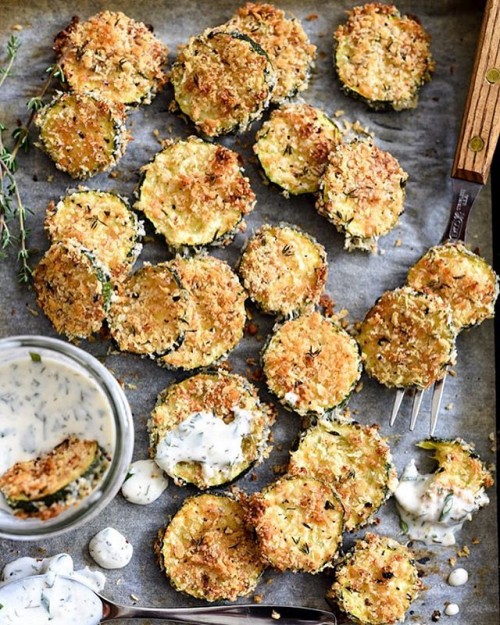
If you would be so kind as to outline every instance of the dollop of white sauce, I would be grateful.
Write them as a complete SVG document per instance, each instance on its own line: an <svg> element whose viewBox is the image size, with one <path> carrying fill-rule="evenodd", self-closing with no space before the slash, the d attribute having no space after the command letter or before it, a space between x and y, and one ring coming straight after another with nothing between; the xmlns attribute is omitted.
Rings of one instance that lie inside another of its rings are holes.
<svg viewBox="0 0 500 625"><path fill-rule="evenodd" d="M287 392L284 396L284 400L288 403L293 406L295 406L299 399L299 397L296 393L289 391L291 392Z"/></svg>
<svg viewBox="0 0 500 625"><path fill-rule="evenodd" d="M16 463L34 459L50 451L70 435L87 440L96 440L110 455L114 451L116 434L112 410L109 401L104 392L90 375L52 357L27 355L0 364L0 378L2 382L0 390L0 475Z"/></svg>
<svg viewBox="0 0 500 625"><path fill-rule="evenodd" d="M89 544L89 550L90 554L96 563L103 568L108 569L116 569L125 567L131 560L133 553L133 545L119 532L115 528L107 527L96 534L91 540Z"/></svg>
<svg viewBox="0 0 500 625"><path fill-rule="evenodd" d="M133 504L146 505L151 503L158 499L168 486L168 479L155 461L150 459L134 461L129 467L128 474L122 486L121 491L125 499Z"/></svg>
<svg viewBox="0 0 500 625"><path fill-rule="evenodd" d="M37 559L26 557L20 558L6 565L2 572L0 587L0 625L97 625L101 620L103 613L101 600L94 594L104 589L105 579L103 574L86 568L75 572L72 558L67 554L59 554L51 558Z"/></svg>
<svg viewBox="0 0 500 625"><path fill-rule="evenodd" d="M446 492L438 492L430 487L435 474L420 474L413 459L405 468L400 479L399 484L394 494L404 530L411 539L423 541L427 544L441 544L447 546L456 544L455 533L461 529L465 521L471 519L473 513L490 501L483 488L477 493L463 489L460 496L450 491Z"/></svg>
<svg viewBox="0 0 500 625"><path fill-rule="evenodd" d="M464 585L468 582L469 576L467 570L459 567L450 572L447 581L449 585L454 586L460 586Z"/></svg>
<svg viewBox="0 0 500 625"><path fill-rule="evenodd" d="M212 413L203 411L194 413L166 434L160 441L157 446L155 461L167 474L172 475L178 462L197 462L201 464L203 477L208 479L217 473L229 473L230 467L243 461L242 445L245 437L250 434L253 417L251 412L235 406L232 409L234 420L227 424Z"/></svg>
<svg viewBox="0 0 500 625"><path fill-rule="evenodd" d="M446 607L444 611L447 616L454 616L458 614L460 610L458 605L453 603L449 603Z"/></svg>

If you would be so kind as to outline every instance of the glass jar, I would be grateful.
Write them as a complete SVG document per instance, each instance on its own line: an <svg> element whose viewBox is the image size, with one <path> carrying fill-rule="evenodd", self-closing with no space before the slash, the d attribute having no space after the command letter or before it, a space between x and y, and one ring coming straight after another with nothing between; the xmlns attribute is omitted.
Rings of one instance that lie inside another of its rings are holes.
<svg viewBox="0 0 500 625"><path fill-rule="evenodd" d="M15 360L25 364L29 370L36 369L36 364L57 367L68 372L70 381L87 385L89 392L96 393L106 410L99 411L99 418L108 420L108 439L112 439L109 466L92 492L54 517L43 520L36 518L21 518L12 514L4 499L0 508L0 537L18 540L33 540L56 536L79 527L94 518L116 495L125 479L132 456L134 439L134 429L130 407L125 394L119 383L104 365L86 351L61 340L38 335L28 336L14 336L0 340L0 396L8 390L7 378L17 381L15 369L8 377L5 372L12 370ZM19 432L27 435L27 422L23 423L22 407L12 406L12 419L7 415L7 411L0 412L0 436L15 432L17 427ZM46 385L34 394L46 393L47 401L57 400L60 390L56 394ZM91 411L86 414L82 428L94 418ZM27 392L22 398L29 402L31 395ZM32 430L38 433L31 439L38 440L40 430ZM22 384L26 380L19 380L14 384ZM39 428L39 423L34 423L32 428ZM75 410L86 408L75 406ZM51 449L44 449L43 454Z"/></svg>

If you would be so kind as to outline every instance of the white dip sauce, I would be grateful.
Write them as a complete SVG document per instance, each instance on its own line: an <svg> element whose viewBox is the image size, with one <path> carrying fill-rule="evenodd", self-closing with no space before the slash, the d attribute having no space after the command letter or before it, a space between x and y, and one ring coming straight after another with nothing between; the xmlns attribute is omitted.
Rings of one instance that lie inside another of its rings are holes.
<svg viewBox="0 0 500 625"><path fill-rule="evenodd" d="M91 540L89 544L89 550L90 554L96 563L103 568L108 569L116 569L125 567L131 560L133 553L133 547L129 541L119 532L115 528L108 527L97 533Z"/></svg>
<svg viewBox="0 0 500 625"><path fill-rule="evenodd" d="M131 464L126 478L122 486L121 492L125 499L134 504L145 505L153 502L160 497L168 485L168 479L154 460L148 459L135 461Z"/></svg>
<svg viewBox="0 0 500 625"><path fill-rule="evenodd" d="M447 616L454 616L458 614L460 610L458 605L453 603L451 603L446 606L445 611L444 611Z"/></svg>
<svg viewBox="0 0 500 625"><path fill-rule="evenodd" d="M210 412L195 412L170 431L160 441L157 447L155 462L171 476L178 462L197 462L201 464L203 476L207 480L217 472L229 472L231 466L243 460L242 448L243 438L251 433L252 413L236 406L231 409L235 416L234 420L227 424Z"/></svg>
<svg viewBox="0 0 500 625"><path fill-rule="evenodd" d="M75 572L72 558L67 554L60 554L51 558L43 559L21 558L10 563L4 567L0 587L0 625L97 625L102 617L102 602L93 592L99 592L104 588L105 578L102 573L91 571L87 568ZM80 583L72 583L71 578Z"/></svg>
<svg viewBox="0 0 500 625"><path fill-rule="evenodd" d="M466 584L468 580L469 576L467 570L459 567L459 568L453 570L449 575L447 581L449 585L454 586L461 586Z"/></svg>
<svg viewBox="0 0 500 625"><path fill-rule="evenodd" d="M413 459L405 468L394 495L405 533L413 540L420 540L428 544L438 543L446 546L455 544L455 533L460 530L464 522L471 519L473 513L490 501L483 488L476 493L461 489L461 497L451 492L438 492L430 488L434 474L420 474Z"/></svg>
<svg viewBox="0 0 500 625"><path fill-rule="evenodd" d="M55 359L43 356L39 362L27 356L0 364L0 378L2 382L0 389L0 475L16 463L33 459L50 451L70 435L89 440L95 440L111 455L115 445L115 427L111 407L105 393L89 375Z"/></svg>

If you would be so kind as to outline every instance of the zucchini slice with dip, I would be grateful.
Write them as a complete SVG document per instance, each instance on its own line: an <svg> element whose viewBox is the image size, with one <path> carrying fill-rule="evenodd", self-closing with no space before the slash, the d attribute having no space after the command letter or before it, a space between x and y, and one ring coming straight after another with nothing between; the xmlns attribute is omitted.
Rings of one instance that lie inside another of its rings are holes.
<svg viewBox="0 0 500 625"><path fill-rule="evenodd" d="M413 540L419 540L429 544L453 545L456 541L455 533L460 530L466 520L471 520L473 514L490 502L485 490L494 485L493 477L474 450L474 446L460 439L451 440L432 438L418 442L417 447L433 452L433 457L437 464L437 470L430 474L420 474L413 458L403 471L395 496L403 531Z"/></svg>
<svg viewBox="0 0 500 625"><path fill-rule="evenodd" d="M130 272L142 248L140 241L144 233L143 224L131 210L126 199L114 193L87 189L81 189L62 197L58 203L51 201L46 211L45 227L52 241L59 241L67 239L74 239L93 252L102 263L109 268L113 278L120 279Z"/></svg>
<svg viewBox="0 0 500 625"><path fill-rule="evenodd" d="M163 69L168 59L168 48L152 32L152 28L130 18L121 12L103 11L93 16L86 21L81 21L77 17L61 32L55 37L54 48L59 63L63 71L65 81L73 92L85 92L111 102L127 105L148 104L156 94L167 82L167 75Z"/></svg>
<svg viewBox="0 0 500 625"><path fill-rule="evenodd" d="M328 272L327 256L324 247L312 237L293 225L283 224L276 226L264 224L253 236L245 246L238 268L243 284L252 300L266 313L287 316L310 307L318 302L324 290Z"/></svg>
<svg viewBox="0 0 500 625"><path fill-rule="evenodd" d="M159 234L165 237L167 244L174 250L187 246L221 245L229 243L236 234L244 216L254 208L256 200L248 179L243 176L240 155L224 146L206 142L196 137L189 137L186 141L171 142L156 155L153 161L142 168L142 180L136 193L138 199L135 205L152 223Z"/></svg>
<svg viewBox="0 0 500 625"><path fill-rule="evenodd" d="M39 129L39 145L55 163L56 167L76 179L85 179L113 168L124 153L127 144L131 137L125 126L125 108L121 105L114 105L84 93L64 93L57 96L36 114L35 122Z"/></svg>
<svg viewBox="0 0 500 625"><path fill-rule="evenodd" d="M117 285L108 314L107 319L110 331L120 350L145 355L163 354L176 349L182 343L187 326L188 302L187 293L172 267L166 263L155 265L147 264Z"/></svg>
<svg viewBox="0 0 500 625"><path fill-rule="evenodd" d="M375 514L393 493L397 486L397 477L388 441L380 435L378 426L366 426L353 421L336 420L321 420L309 428L302 434L296 449L291 454L288 470L289 474L310 476L331 486L337 494L345 509L345 530L351 531L370 522Z"/></svg>
<svg viewBox="0 0 500 625"><path fill-rule="evenodd" d="M350 250L357 248L375 252L377 239L386 234L394 227L404 210L405 190L407 175L392 155L368 141L354 141L336 146L330 155L328 164L321 180L320 190L316 204L317 211L329 220L340 232L345 234L345 249Z"/></svg>
<svg viewBox="0 0 500 625"><path fill-rule="evenodd" d="M361 99L370 107L376 109L393 109L397 111L416 107L420 88L430 80L435 66L430 49L430 37L416 18L401 14L393 4L370 3L362 6L357 6L348 12L347 22L339 26L334 34L334 63L338 77L344 90L348 95Z"/></svg>
<svg viewBox="0 0 500 625"><path fill-rule="evenodd" d="M277 80L271 99L272 103L280 103L307 88L311 71L316 55L316 47L311 44L300 22L294 17L287 17L284 11L270 4L260 4L249 2L237 10L233 17L224 26L230 31L236 31L246 34L259 44L265 50L276 72Z"/></svg>
<svg viewBox="0 0 500 625"><path fill-rule="evenodd" d="M175 100L180 111L192 121L199 132L208 137L214 137L231 132L245 131L252 122L260 117L269 103L276 80L275 71L262 47L245 34L218 29L213 29L191 38L181 50L172 68L171 77Z"/></svg>
<svg viewBox="0 0 500 625"><path fill-rule="evenodd" d="M39 306L58 332L65 335L70 339L87 338L100 330L110 304L112 292L112 286L107 268L98 261L93 253L81 246L76 240L54 242L38 264L34 271L34 286Z"/></svg>
<svg viewBox="0 0 500 625"><path fill-rule="evenodd" d="M0 477L0 491L9 507L13 509L15 515L25 518L40 518L44 520L54 517L92 492L102 477L109 463L107 456L97 442L70 437L61 443L48 453L33 460L18 462Z"/></svg>
<svg viewBox="0 0 500 625"><path fill-rule="evenodd" d="M253 149L268 179L282 188L286 194L297 195L307 193L316 193L319 188L320 179L325 170L330 152L341 140L341 134L336 124L321 111L307 104L284 104L278 109L274 110L258 132Z"/></svg>
<svg viewBox="0 0 500 625"><path fill-rule="evenodd" d="M285 476L250 498L250 520L255 529L262 555L271 566L281 571L288 570L299 572L318 573L331 564L341 544L344 512L342 505L330 486L310 477L302 476Z"/></svg>
<svg viewBox="0 0 500 625"><path fill-rule="evenodd" d="M168 368L181 369L189 371L210 366L224 358L236 347L243 335L246 318L245 302L246 294L235 273L226 262L214 257L201 255L189 258L178 258L168 263L179 277L188 294L189 304L186 319L185 334L183 344L176 350L159 358L159 364Z"/></svg>
<svg viewBox="0 0 500 625"><path fill-rule="evenodd" d="M275 329L262 353L262 362L268 388L286 408L294 411L303 416L309 415L321 415L338 408L345 404L358 382L361 375L361 358L356 341L344 330L333 321L324 317L318 312L311 312L285 322Z"/></svg>
<svg viewBox="0 0 500 625"><path fill-rule="evenodd" d="M494 309L499 290L499 280L492 267L482 258L470 250L462 243L449 242L430 248L408 272L407 282L409 286L419 291L438 295L451 306L453 322L458 331L471 326L480 324L483 320L494 317Z"/></svg>
<svg viewBox="0 0 500 625"><path fill-rule="evenodd" d="M327 595L327 599L334 602L353 622L362 625L388 625L404 620L407 611L423 587L415 561L415 556L407 547L388 537L368 532L363 539L357 540L353 548L345 557L343 561L335 570L335 580Z"/></svg>
<svg viewBox="0 0 500 625"><path fill-rule="evenodd" d="M368 375L389 388L401 388L414 387L425 389L445 375L447 367L454 362L456 333L452 321L451 308L438 295L419 293L408 287L385 292L368 312L361 324L357 340L361 348L365 369Z"/></svg>
<svg viewBox="0 0 500 625"><path fill-rule="evenodd" d="M190 482L201 489L217 486L231 481L247 470L255 463L268 456L270 449L269 442L270 430L275 418L275 410L259 400L256 389L243 377L221 371L198 374L183 381L171 385L160 394L149 421L151 453L157 464L180 485Z"/></svg>
<svg viewBox="0 0 500 625"><path fill-rule="evenodd" d="M248 595L254 590L265 567L262 561L252 528L246 522L246 507L228 495L218 494L202 494L198 496L186 499L165 530L160 531L155 547L160 566L176 590L206 601L234 601L239 597Z"/></svg>

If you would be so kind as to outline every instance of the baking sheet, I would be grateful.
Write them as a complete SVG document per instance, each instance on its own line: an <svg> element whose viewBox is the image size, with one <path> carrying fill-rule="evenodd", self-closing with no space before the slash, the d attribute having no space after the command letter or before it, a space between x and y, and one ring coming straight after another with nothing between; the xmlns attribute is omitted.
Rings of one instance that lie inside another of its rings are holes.
<svg viewBox="0 0 500 625"><path fill-rule="evenodd" d="M248 233L239 235L230 247L212 252L234 265L246 238L262 223L288 221L303 227L327 248L330 266L327 290L339 309L347 308L350 322L361 318L383 291L402 285L409 266L429 247L438 242L447 221L450 193L449 173L480 25L482 3L465 0L398 2L400 10L418 15L431 36L437 68L432 82L423 88L417 110L395 113L377 113L341 94L331 63L331 33L355 2L293 0L274 3L300 17L313 43L318 46L318 59L310 87L301 98L331 114L344 109L347 121L358 121L375 133L377 145L393 153L410 176L407 189L406 211L397 227L379 242L379 254L345 253L341 235L315 212L311 196L285 199L276 187L264 185L249 148L261 122L256 123L245 136L224 138L221 142L241 153L259 203L248 219ZM103 9L122 10L135 19L153 24L156 33L169 47L172 61L178 44L204 29L224 22L241 3L228 0L213 2L146 0L142 2L83 0L78 2L2 0L0 30L1 51L14 31L23 41L13 75L0 92L0 119L11 128L27 115L24 103L40 89L46 67L53 63L51 41L76 12L84 19ZM201 603L172 591L156 565L151 547L158 530L178 508L185 497L196 492L193 487L178 488L171 484L162 497L147 507L133 506L119 496L91 524L57 539L25 544L0 539L0 566L21 555L39 557L69 551L77 566L92 565L87 549L89 539L100 529L112 525L130 539L136 555L126 569L107 572L106 595L124 603L158 606L192 606ZM491 625L498 623L498 560L495 492L490 489L491 504L462 529L456 547L414 545L426 588L407 615L407 622L429 624L434 610L444 611L446 601L459 604L461 612L451 619L457 625L473 622ZM457 376L448 378L437 436L460 436L473 443L487 464L494 461L489 435L495 430L493 324L491 320L459 336ZM89 188L118 191L131 198L139 169L160 149L152 130L157 130L161 138L189 136L192 129L166 110L172 94L167 88L151 105L130 113L129 125L135 139L118 165L116 179L100 174L86 183ZM186 377L160 369L150 360L126 354L109 354L110 342L82 342L83 348L100 357L124 384L136 422L135 460L147 457L146 422L158 392L173 381ZM394 393L363 377L363 390L352 398L349 406L361 423L379 423L382 434L389 437L399 473L412 456L425 464L425 454L415 452L414 444L427 435L431 393L426 394L415 433L408 432L410 404L405 403L396 428L387 425ZM32 209L29 244L37 261L49 244L42 227L46 204L77 185L58 170L38 148L20 156L17 176L25 204ZM14 255L0 263L0 337L30 332L56 336L51 324L37 310L32 290L17 284ZM324 594L331 581L330 575L283 574L267 571L256 591L265 601L325 608ZM245 491L253 492L274 479L273 466L287 462L288 451L300 429L299 417L281 410L274 429L275 447L269 459L236 483ZM470 220L467 241L491 262L491 201L488 186L481 193ZM247 373L247 357L257 358L263 341L274 321L249 307L259 328L259 337L246 337L228 359L236 372ZM451 567L449 561L466 544L471 554L457 561L471 573L468 585L452 589L445 581ZM374 529L404 541L392 500L379 513L380 524ZM148 241L139 260L157 262L170 258L164 243ZM262 383L258 383L263 398L277 405ZM345 536L345 546L352 544L353 536Z"/></svg>

